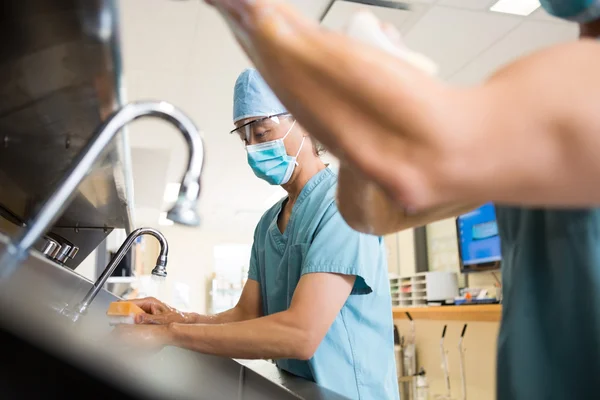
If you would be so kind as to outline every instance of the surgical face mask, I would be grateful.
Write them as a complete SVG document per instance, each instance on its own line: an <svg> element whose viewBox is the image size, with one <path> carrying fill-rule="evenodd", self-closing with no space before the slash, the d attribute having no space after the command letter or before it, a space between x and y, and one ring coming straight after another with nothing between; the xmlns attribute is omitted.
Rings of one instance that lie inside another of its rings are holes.
<svg viewBox="0 0 600 400"><path fill-rule="evenodd" d="M246 146L248 162L256 176L266 181L272 185L282 185L287 183L291 177L296 166L298 165L296 160L302 148L305 138L303 137L300 147L295 156L288 156L284 143L285 139L293 129L296 121L294 121L292 125L283 138L259 144Z"/></svg>

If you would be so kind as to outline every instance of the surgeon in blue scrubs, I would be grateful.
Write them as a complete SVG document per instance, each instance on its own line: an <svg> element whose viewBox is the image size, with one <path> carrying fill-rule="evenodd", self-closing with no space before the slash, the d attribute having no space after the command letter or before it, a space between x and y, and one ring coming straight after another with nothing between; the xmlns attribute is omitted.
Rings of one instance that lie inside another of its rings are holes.
<svg viewBox="0 0 600 400"><path fill-rule="evenodd" d="M137 320L138 324L160 324L160 326L142 325L117 329L119 334L136 342L153 346L175 345L205 353L244 359L275 359L278 367L353 399L376 400L399 399L394 352L392 310L385 247L381 237L364 234L350 229L338 211L335 200L337 175L320 160L316 143L285 109L255 69L248 69L239 76L234 89L234 133L245 146L249 165L256 176L272 185L281 185L289 193L263 215L255 230L248 279L238 304L232 309L213 316L179 312L153 298L134 301L150 314Z"/></svg>

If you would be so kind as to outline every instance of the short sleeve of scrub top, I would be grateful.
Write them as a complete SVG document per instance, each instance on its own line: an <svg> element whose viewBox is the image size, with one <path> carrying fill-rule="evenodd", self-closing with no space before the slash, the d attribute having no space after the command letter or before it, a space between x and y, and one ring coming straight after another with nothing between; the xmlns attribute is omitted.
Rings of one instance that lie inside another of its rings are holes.
<svg viewBox="0 0 600 400"><path fill-rule="evenodd" d="M258 269L257 264L257 260L256 251L257 253L256 245L256 241L254 241L252 246L248 274L248 279L254 280L260 282Z"/></svg>
<svg viewBox="0 0 600 400"><path fill-rule="evenodd" d="M372 268L373 260L368 259L370 255L377 254L381 244L381 239L375 236L358 233L348 226L334 204L328 207L305 258L302 268L301 274L318 273L333 273L356 276L356 280L351 294L368 294L372 292L373 279L377 269Z"/></svg>

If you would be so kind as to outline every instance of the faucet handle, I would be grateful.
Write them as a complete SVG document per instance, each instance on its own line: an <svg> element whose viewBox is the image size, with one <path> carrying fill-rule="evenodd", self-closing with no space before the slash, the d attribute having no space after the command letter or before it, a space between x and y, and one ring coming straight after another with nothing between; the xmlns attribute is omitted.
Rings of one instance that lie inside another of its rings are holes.
<svg viewBox="0 0 600 400"><path fill-rule="evenodd" d="M75 258L79 251L79 248L77 246L73 245L73 246L69 252L67 256L68 258L73 259Z"/></svg>
<svg viewBox="0 0 600 400"><path fill-rule="evenodd" d="M48 258L52 260L54 260L58 254L58 251L59 253L61 247L59 243L55 240L51 238L46 236L45 238L44 236L44 244L42 249L42 253Z"/></svg>
<svg viewBox="0 0 600 400"><path fill-rule="evenodd" d="M79 248L69 241L62 237L58 235L54 234L48 234L48 237L60 244L60 249L54 257L55 260L63 264L69 259L74 259L78 252Z"/></svg>

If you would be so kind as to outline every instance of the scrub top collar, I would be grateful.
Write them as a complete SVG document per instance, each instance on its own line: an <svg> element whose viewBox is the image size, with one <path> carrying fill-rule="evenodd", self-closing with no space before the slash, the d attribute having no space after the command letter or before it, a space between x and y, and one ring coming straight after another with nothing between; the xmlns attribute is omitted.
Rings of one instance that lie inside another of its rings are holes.
<svg viewBox="0 0 600 400"><path fill-rule="evenodd" d="M277 210L276 215L277 216L271 223L269 230L270 234L280 251L284 252L287 240L287 233L292 225L296 214L296 210L320 183L327 178L331 177L335 177L335 173L328 166L316 174L305 184L293 207L288 223L284 232L280 232L278 225L278 219L284 205L287 201L289 197L287 196L280 200L275 206Z"/></svg>

